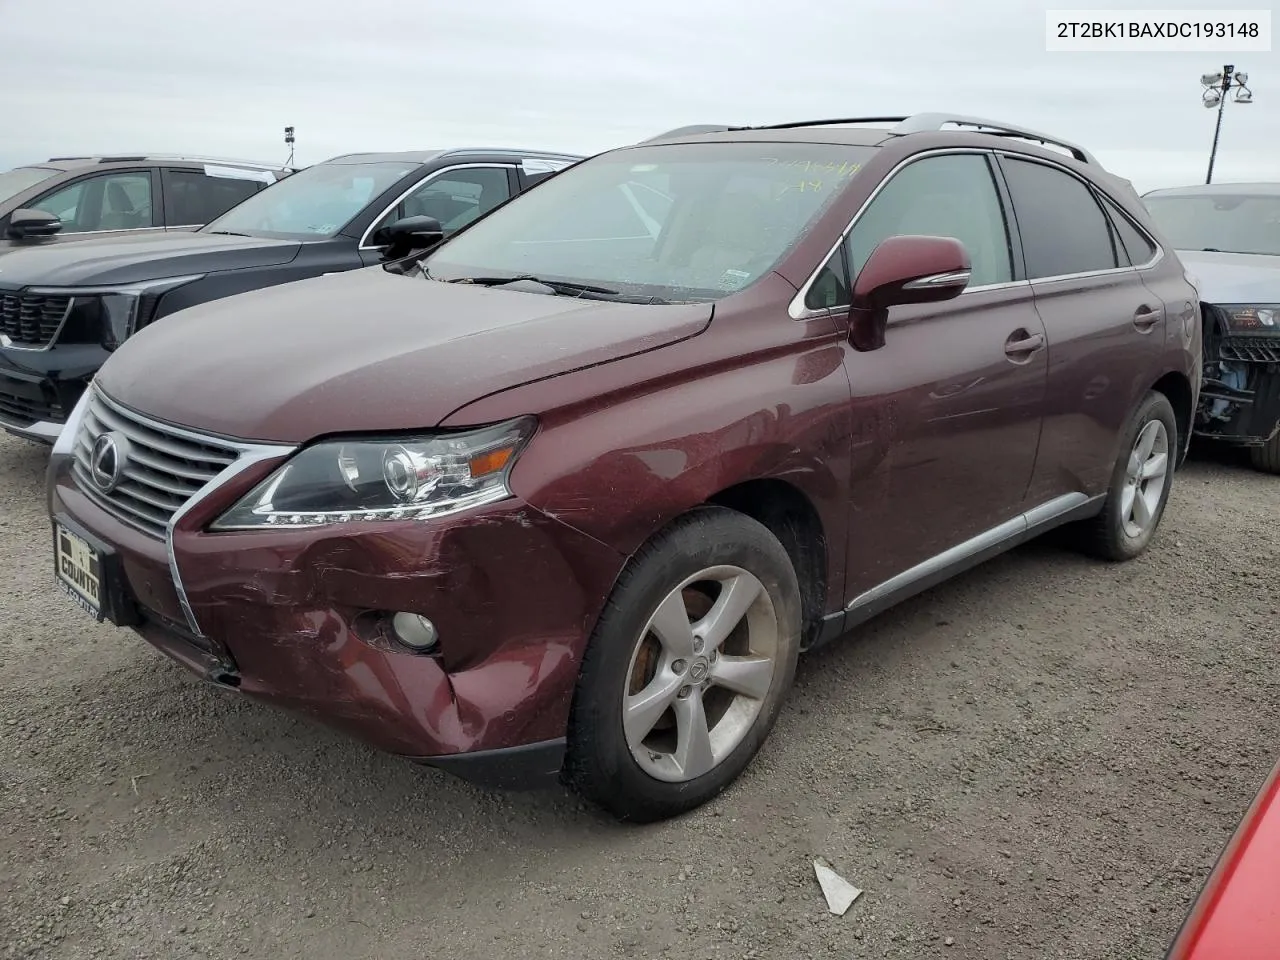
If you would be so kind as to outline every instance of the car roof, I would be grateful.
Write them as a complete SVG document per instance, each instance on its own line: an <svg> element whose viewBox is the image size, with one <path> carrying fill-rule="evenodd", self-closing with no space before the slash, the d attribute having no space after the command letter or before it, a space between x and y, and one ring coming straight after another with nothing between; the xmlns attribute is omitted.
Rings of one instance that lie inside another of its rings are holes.
<svg viewBox="0 0 1280 960"><path fill-rule="evenodd" d="M1280 196L1280 182L1230 182L1224 183L1183 186L1154 189L1143 194L1143 198L1155 196L1195 196L1239 194L1243 193L1270 196Z"/></svg>
<svg viewBox="0 0 1280 960"><path fill-rule="evenodd" d="M525 150L510 148L476 147L472 148L451 148L445 149L354 153L335 156L322 162L326 164L346 164L388 162L408 162L426 164L445 157L457 155L480 156L488 155L506 158L514 157L534 159L556 159L575 160L583 158L573 154L548 152L540 150Z"/></svg>
<svg viewBox="0 0 1280 960"><path fill-rule="evenodd" d="M210 164L258 170L282 171L298 169L283 164L240 159L193 155L138 152L140 153L85 156L70 156L54 157L42 162L23 164L24 168L36 168L70 172L93 166L121 163L155 162L197 165Z"/></svg>

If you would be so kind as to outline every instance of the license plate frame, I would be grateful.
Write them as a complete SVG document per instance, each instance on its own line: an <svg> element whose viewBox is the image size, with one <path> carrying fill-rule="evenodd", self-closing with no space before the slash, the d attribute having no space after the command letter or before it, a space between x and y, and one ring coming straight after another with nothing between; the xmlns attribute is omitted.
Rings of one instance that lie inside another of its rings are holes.
<svg viewBox="0 0 1280 960"><path fill-rule="evenodd" d="M136 607L126 596L119 554L62 514L51 517L55 583L73 602L98 622L106 621L121 626L130 626L140 622ZM64 559L69 563L64 568Z"/></svg>

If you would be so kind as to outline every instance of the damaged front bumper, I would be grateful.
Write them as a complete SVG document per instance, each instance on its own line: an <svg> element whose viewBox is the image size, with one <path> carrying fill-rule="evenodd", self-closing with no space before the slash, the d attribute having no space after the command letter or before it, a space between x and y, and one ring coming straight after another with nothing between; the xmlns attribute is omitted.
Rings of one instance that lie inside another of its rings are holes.
<svg viewBox="0 0 1280 960"><path fill-rule="evenodd" d="M570 705L587 639L624 557L515 498L440 520L218 533L195 528L176 530L171 544L135 529L103 510L79 490L66 457L50 463L49 505L52 516L98 548L118 575L107 619L133 628L154 647L209 682L303 714L395 754L439 767L483 785L512 788L554 780L561 766ZM390 624L396 611L429 617L438 632L438 645L426 654L400 644ZM171 571L169 548L198 629L190 630Z"/></svg>
<svg viewBox="0 0 1280 960"><path fill-rule="evenodd" d="M1195 430L1197 435L1245 446L1262 446L1280 433L1280 330L1243 333L1231 331L1220 308L1205 303L1204 370Z"/></svg>

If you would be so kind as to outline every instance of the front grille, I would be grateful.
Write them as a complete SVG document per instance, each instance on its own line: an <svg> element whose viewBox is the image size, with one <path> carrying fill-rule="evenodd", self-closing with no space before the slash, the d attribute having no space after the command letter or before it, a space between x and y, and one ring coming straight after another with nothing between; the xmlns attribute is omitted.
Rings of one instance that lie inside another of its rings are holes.
<svg viewBox="0 0 1280 960"><path fill-rule="evenodd" d="M63 422L65 416L61 405L55 402L38 401L16 395L0 390L0 416L25 427L39 421Z"/></svg>
<svg viewBox="0 0 1280 960"><path fill-rule="evenodd" d="M241 451L229 442L172 427L138 415L104 396L97 388L91 388L92 394L75 444L73 473L78 487L101 507L123 521L148 534L162 538L173 515L187 503L196 492L238 458ZM91 465L94 447L100 437L111 432L117 437L117 451L124 450L117 485L106 493L95 480Z"/></svg>
<svg viewBox="0 0 1280 960"><path fill-rule="evenodd" d="M1224 338L1219 347L1218 352L1220 360L1249 362L1272 363L1280 362L1280 336L1267 338L1239 337Z"/></svg>
<svg viewBox="0 0 1280 960"><path fill-rule="evenodd" d="M0 332L16 345L45 347L53 341L72 307L72 297L9 293L0 293Z"/></svg>

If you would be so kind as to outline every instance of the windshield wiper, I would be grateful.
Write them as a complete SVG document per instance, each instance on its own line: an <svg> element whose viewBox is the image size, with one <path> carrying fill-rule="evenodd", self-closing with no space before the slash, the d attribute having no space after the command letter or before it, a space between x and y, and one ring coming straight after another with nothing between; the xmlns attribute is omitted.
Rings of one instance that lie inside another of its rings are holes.
<svg viewBox="0 0 1280 960"><path fill-rule="evenodd" d="M222 230L218 230L214 231L207 231L211 234L216 235L224 235L242 237L249 237L250 235L242 233Z"/></svg>
<svg viewBox="0 0 1280 960"><path fill-rule="evenodd" d="M593 293L610 296L620 295L620 291L594 285L557 280L548 280L532 275L521 275L512 277L465 277L447 281L453 283L465 283L488 286L499 286L524 281L529 281L539 283L550 288L558 293Z"/></svg>

